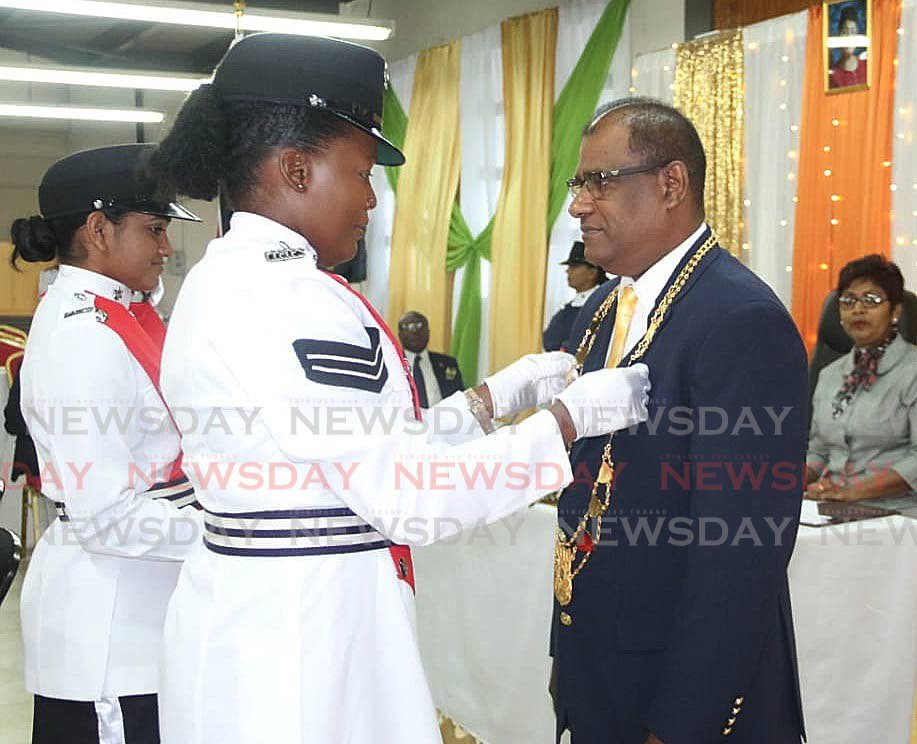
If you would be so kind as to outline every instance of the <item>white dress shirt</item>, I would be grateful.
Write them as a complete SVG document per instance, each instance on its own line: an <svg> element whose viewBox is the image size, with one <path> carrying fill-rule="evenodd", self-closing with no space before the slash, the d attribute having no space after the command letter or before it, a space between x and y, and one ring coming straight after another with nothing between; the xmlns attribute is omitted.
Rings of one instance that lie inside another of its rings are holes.
<svg viewBox="0 0 917 744"><path fill-rule="evenodd" d="M415 359L419 358L419 364L423 377L428 407L432 407L442 400L442 395L427 348L422 351L418 355L406 350L407 363L412 371L414 369Z"/></svg>
<svg viewBox="0 0 917 744"><path fill-rule="evenodd" d="M700 226L684 241L660 259L648 269L636 280L622 275L619 287L632 286L637 297L637 301L625 344L622 358L626 356L646 333L650 314L653 310L660 295L676 268L707 227L703 221ZM615 329L608 347L610 352L614 342Z"/></svg>
<svg viewBox="0 0 917 744"><path fill-rule="evenodd" d="M591 295L600 285L595 285L589 289L581 292L576 293L574 297L568 304L573 307L582 307Z"/></svg>

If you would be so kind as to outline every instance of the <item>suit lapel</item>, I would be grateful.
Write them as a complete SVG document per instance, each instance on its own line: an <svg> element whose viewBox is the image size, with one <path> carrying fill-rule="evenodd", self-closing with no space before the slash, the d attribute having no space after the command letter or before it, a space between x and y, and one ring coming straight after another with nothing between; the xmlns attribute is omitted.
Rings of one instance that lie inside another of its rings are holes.
<svg viewBox="0 0 917 744"><path fill-rule="evenodd" d="M675 297L669 310L663 318L657 332L657 336L673 316L675 307L692 289L702 275L713 262L721 258L724 251L716 244L700 262L695 268L684 287ZM704 244L711 234L711 230L708 226L680 262L667 280L665 285L657 298L653 309L648 318L652 318L661 301L677 278L682 270ZM626 366L630 363L630 359L634 349L631 349L623 359L620 366Z"/></svg>
<svg viewBox="0 0 917 744"><path fill-rule="evenodd" d="M591 350L584 363L584 372L594 371L604 367L613 331L617 303L615 300L605 319L596 332L596 338ZM610 282L609 295L620 282L620 279Z"/></svg>

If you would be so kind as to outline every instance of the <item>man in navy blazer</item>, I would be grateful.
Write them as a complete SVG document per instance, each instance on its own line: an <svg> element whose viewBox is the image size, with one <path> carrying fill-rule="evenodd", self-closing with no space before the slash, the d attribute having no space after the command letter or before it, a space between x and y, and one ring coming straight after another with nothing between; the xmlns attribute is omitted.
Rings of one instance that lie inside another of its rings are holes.
<svg viewBox="0 0 917 744"><path fill-rule="evenodd" d="M799 335L783 305L760 279L718 246L704 219L705 154L694 126L676 109L655 100L632 98L603 107L585 131L570 212L580 220L588 259L621 278L599 288L584 306L570 337L576 346L587 336L595 336L584 370L604 368L615 334L624 335L622 366L638 359L650 367L652 387L648 422L613 436L611 454L615 475L600 534L575 537L573 568L589 557L572 580L572 594L555 600L551 645L554 664L551 683L559 734L569 728L573 744L798 744L804 733L787 574L800 512L806 432L806 356ZM575 481L559 497L558 520L567 542L588 510L607 438L577 441L571 452ZM615 327L618 301L611 299L603 323L593 318L613 292L623 299L625 291L637 297L629 327ZM639 343L651 324L656 330L648 347ZM652 322L667 295L668 312Z"/></svg>
<svg viewBox="0 0 917 744"><path fill-rule="evenodd" d="M408 311L400 319L398 325L399 338L418 391L420 406L425 409L433 407L437 403L456 392L464 389L464 384L457 360L453 357L427 350L430 334L428 319L422 314L416 311Z"/></svg>

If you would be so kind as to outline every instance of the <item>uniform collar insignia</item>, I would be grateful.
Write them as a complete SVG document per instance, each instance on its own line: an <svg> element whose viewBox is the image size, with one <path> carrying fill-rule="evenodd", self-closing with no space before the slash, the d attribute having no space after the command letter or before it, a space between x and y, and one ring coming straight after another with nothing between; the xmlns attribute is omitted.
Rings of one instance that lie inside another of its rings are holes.
<svg viewBox="0 0 917 744"><path fill-rule="evenodd" d="M231 240L234 237L242 237L247 245L251 245L250 240L256 240L263 247L262 254L265 260L272 263L301 259L308 259L313 266L316 262L316 253L303 236L281 224L262 216L247 212L234 212L231 218L230 228L225 237Z"/></svg>
<svg viewBox="0 0 917 744"><path fill-rule="evenodd" d="M88 295L97 295L115 300L127 308L130 304L132 293L128 287L112 278L89 270L64 264L60 266L59 276L54 286L58 285L72 292L75 300L84 301Z"/></svg>

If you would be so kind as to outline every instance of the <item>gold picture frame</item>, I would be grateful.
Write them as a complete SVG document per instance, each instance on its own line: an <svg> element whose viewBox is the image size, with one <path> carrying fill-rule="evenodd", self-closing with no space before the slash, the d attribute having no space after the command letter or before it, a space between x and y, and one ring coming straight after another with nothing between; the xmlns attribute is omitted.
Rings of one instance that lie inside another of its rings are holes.
<svg viewBox="0 0 917 744"><path fill-rule="evenodd" d="M873 19L872 10L872 0L824 0L823 5L823 35L825 92L829 94L845 93L870 89L874 66L868 63L871 56Z"/></svg>

